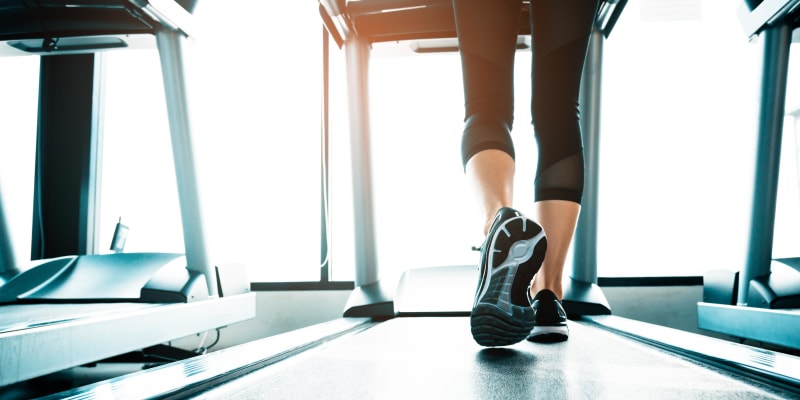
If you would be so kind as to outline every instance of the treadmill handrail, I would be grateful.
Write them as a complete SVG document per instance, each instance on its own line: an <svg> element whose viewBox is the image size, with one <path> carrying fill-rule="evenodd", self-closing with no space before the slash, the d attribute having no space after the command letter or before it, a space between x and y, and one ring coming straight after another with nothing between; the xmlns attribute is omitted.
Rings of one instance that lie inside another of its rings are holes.
<svg viewBox="0 0 800 400"><path fill-rule="evenodd" d="M172 30L178 31L189 37L194 35L196 31L191 13L173 0L128 0L134 5L156 21Z"/></svg>
<svg viewBox="0 0 800 400"><path fill-rule="evenodd" d="M191 12L174 0L77 0L73 1L61 0L51 0L31 4L21 1L0 6L0 39L7 40L114 35L148 33L153 34L161 26L181 33L186 36L195 36L196 30Z"/></svg>
<svg viewBox="0 0 800 400"><path fill-rule="evenodd" d="M738 10L738 15L743 29L747 37L752 39L762 31L765 27L779 23L792 15L793 13L798 14L800 7L800 0L764 0L756 7L752 11L744 1Z"/></svg>
<svg viewBox="0 0 800 400"><path fill-rule="evenodd" d="M367 39L370 43L402 40L456 38L456 33L451 0L319 0L322 17L340 47L345 38L354 35ZM608 36L628 0L603 0L598 10L597 22L604 36ZM530 4L530 0L523 0L520 18L520 35L530 35L529 24L521 22L527 21Z"/></svg>

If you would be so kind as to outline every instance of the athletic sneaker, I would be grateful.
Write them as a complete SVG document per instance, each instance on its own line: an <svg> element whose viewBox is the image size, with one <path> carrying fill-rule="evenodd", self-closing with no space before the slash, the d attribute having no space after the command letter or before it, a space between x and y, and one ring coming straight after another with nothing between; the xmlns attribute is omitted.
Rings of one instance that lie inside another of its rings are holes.
<svg viewBox="0 0 800 400"><path fill-rule="evenodd" d="M546 240L544 232L540 226L512 208L503 208L498 211L484 243L481 248L480 278L470 320L473 338L480 345L489 347L510 345L524 340L529 334L534 326L534 312L530 305L526 292L535 273L539 270L546 251Z"/></svg>
<svg viewBox="0 0 800 400"><path fill-rule="evenodd" d="M533 342L551 343L564 341L568 339L569 332L567 324L567 316L562 304L554 293L550 290L544 289L536 294L534 298L530 300L532 309L535 316L535 324L527 340Z"/></svg>

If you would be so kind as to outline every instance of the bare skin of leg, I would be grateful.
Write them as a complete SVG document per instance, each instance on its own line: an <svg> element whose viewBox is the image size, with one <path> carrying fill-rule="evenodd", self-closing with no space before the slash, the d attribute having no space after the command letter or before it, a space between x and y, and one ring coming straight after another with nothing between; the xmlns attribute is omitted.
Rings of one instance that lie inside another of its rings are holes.
<svg viewBox="0 0 800 400"><path fill-rule="evenodd" d="M466 163L466 174L470 184L475 191L485 213L485 224L483 228L484 235L488 234L489 229L498 210L503 207L510 207L513 199L513 185L515 169L515 163L509 154L499 150L489 149L477 153Z"/></svg>
<svg viewBox="0 0 800 400"><path fill-rule="evenodd" d="M536 210L537 222L542 226L547 236L547 250L542 266L533 279L531 290L532 297L543 289L550 289L560 300L563 294L562 283L563 271L568 250L573 237L580 209L580 204L574 202L561 200L548 200L536 202Z"/></svg>
<svg viewBox="0 0 800 400"><path fill-rule="evenodd" d="M543 289L552 290L560 300L563 294L562 283L563 271L568 249L573 237L581 205L573 202L558 200L548 200L535 203L537 221L543 228L547 236L547 250L543 264L539 271L534 277L531 288L532 297ZM512 206L515 164L511 156L502 151L492 149L478 152L466 164L466 175L482 204L485 223L482 231L486 236L498 209Z"/></svg>

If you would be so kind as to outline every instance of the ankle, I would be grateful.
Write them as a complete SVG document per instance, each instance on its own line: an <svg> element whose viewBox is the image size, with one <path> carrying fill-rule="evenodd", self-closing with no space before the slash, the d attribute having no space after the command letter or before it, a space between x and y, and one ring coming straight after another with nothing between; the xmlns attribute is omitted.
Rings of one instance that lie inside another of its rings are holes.
<svg viewBox="0 0 800 400"><path fill-rule="evenodd" d="M541 291L546 289L552 291L560 301L562 299L563 289L560 281L548 281L544 279L537 279L538 275L533 278L530 290L531 298L535 297L537 293Z"/></svg>
<svg viewBox="0 0 800 400"><path fill-rule="evenodd" d="M483 232L484 236L487 236L493 224L497 217L498 212L504 207L501 205L497 205L499 206L489 208L487 206L486 213L484 216L485 220L485 223L483 227Z"/></svg>

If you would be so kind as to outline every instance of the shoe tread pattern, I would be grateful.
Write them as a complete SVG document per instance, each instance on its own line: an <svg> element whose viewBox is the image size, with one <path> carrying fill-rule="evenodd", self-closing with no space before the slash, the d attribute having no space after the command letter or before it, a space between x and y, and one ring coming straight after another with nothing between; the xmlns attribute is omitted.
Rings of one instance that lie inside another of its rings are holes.
<svg viewBox="0 0 800 400"><path fill-rule="evenodd" d="M527 303L524 293L541 264L546 248L546 240L539 225L518 214L502 222L491 230L492 236L482 256L489 258L481 261L489 268L482 268L483 278L480 284L471 316L472 336L478 344L489 347L510 345L525 339L530 334L534 324L534 312ZM523 300L512 301L511 294L517 292Z"/></svg>

